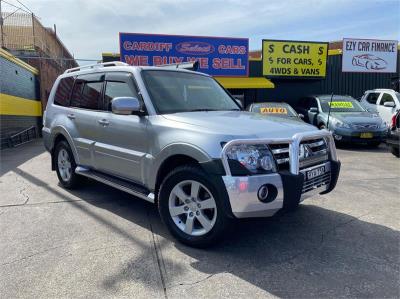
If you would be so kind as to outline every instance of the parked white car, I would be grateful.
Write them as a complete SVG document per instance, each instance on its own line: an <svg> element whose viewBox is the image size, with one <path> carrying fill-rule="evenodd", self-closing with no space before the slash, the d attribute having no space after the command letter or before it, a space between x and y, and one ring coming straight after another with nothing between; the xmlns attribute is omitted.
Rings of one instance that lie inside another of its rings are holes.
<svg viewBox="0 0 400 299"><path fill-rule="evenodd" d="M361 104L367 109L372 112L377 112L380 116L386 123L390 123L392 117L400 108L400 93L395 91L391 89L375 89L366 91L361 99Z"/></svg>

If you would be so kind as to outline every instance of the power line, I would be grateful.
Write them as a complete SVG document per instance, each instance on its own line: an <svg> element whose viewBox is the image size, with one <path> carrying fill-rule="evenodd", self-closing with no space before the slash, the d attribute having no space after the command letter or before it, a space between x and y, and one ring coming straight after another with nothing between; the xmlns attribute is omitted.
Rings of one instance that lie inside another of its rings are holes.
<svg viewBox="0 0 400 299"><path fill-rule="evenodd" d="M20 1L19 0L15 0L24 7L33 14L33 12L24 4Z"/></svg>
<svg viewBox="0 0 400 299"><path fill-rule="evenodd" d="M97 62L101 60L102 59L94 59L76 58L65 58L49 57L33 56L15 55L14 55L15 57L23 59L23 58L28 59L35 59L52 60L57 60L74 61L95 61Z"/></svg>
<svg viewBox="0 0 400 299"><path fill-rule="evenodd" d="M7 4L19 10L21 10L25 12L30 14L30 11L28 11L22 8L10 3L9 2L4 0L0 0L0 2L6 3Z"/></svg>

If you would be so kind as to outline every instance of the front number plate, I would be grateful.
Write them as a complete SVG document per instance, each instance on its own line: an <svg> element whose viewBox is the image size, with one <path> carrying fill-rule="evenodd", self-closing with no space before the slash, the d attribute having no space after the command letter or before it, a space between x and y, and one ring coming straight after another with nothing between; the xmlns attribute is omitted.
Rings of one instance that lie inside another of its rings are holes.
<svg viewBox="0 0 400 299"><path fill-rule="evenodd" d="M373 133L367 132L362 133L360 134L360 138L373 138Z"/></svg>
<svg viewBox="0 0 400 299"><path fill-rule="evenodd" d="M325 172L325 166L323 166L307 171L306 174L306 180L310 180L316 177L323 175Z"/></svg>

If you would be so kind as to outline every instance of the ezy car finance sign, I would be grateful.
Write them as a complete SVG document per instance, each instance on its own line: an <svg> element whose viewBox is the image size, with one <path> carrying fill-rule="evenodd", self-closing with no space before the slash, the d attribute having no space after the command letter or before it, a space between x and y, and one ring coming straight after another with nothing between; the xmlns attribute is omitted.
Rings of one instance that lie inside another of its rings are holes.
<svg viewBox="0 0 400 299"><path fill-rule="evenodd" d="M378 73L396 73L397 60L398 41L394 40L383 40L361 39L344 38L343 43L342 72L355 72Z"/></svg>

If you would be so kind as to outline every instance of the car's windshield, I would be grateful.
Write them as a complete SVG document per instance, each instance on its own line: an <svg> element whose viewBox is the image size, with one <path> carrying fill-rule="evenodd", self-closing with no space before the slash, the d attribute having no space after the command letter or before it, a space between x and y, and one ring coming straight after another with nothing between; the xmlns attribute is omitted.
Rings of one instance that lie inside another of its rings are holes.
<svg viewBox="0 0 400 299"><path fill-rule="evenodd" d="M225 90L210 77L197 74L173 71L144 70L142 75L153 103L158 113L163 114L180 112L205 111L240 110L239 107Z"/></svg>
<svg viewBox="0 0 400 299"><path fill-rule="evenodd" d="M331 102L331 98L326 98L320 99L321 107L323 112L328 112L330 106L330 111L333 112L362 112L366 111L360 104L359 102L354 99L350 97L340 97L334 96Z"/></svg>
<svg viewBox="0 0 400 299"><path fill-rule="evenodd" d="M399 92L395 92L395 94L398 100L400 101L400 93Z"/></svg>
<svg viewBox="0 0 400 299"><path fill-rule="evenodd" d="M251 108L251 112L253 112L270 115L280 116L293 117L297 117L297 114L289 104L283 103L269 102L271 103L263 103L253 104Z"/></svg>

